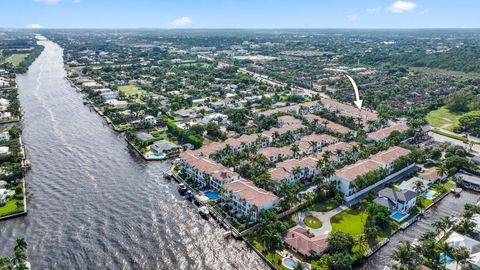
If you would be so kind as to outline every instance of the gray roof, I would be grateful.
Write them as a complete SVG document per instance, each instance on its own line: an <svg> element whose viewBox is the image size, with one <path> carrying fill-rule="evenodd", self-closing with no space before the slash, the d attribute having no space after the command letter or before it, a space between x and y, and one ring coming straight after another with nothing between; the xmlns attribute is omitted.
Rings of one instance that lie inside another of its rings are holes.
<svg viewBox="0 0 480 270"><path fill-rule="evenodd" d="M161 140L154 142L152 146L155 147L156 150L160 152L162 152L166 150L169 150L174 148L178 148L179 146L171 142L164 140Z"/></svg>
<svg viewBox="0 0 480 270"><path fill-rule="evenodd" d="M151 134L144 132L138 132L137 131L136 136L140 141L144 142L150 140L154 138Z"/></svg>
<svg viewBox="0 0 480 270"><path fill-rule="evenodd" d="M384 197L389 199L393 201L407 202L417 197L417 193L413 191L407 190L396 191L390 188L385 188L378 192L379 196L380 197Z"/></svg>
<svg viewBox="0 0 480 270"><path fill-rule="evenodd" d="M391 200L387 199L389 198L382 197L378 197L373 201L376 203L384 206L388 208L393 208L394 206L394 205Z"/></svg>

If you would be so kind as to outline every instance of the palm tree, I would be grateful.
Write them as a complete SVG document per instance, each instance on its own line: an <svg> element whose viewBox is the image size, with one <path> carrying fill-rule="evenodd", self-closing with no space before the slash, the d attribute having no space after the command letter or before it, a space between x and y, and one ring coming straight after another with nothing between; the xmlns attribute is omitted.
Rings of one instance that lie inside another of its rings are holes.
<svg viewBox="0 0 480 270"><path fill-rule="evenodd" d="M443 261L444 267L446 267L447 261L445 257L448 253L448 255L453 255L453 253L454 249L446 242L443 242L440 246L440 250L442 251L444 256Z"/></svg>
<svg viewBox="0 0 480 270"><path fill-rule="evenodd" d="M413 269L417 266L420 261L420 257L413 246L412 246L410 241L405 241L400 244L393 253L391 258L399 264L397 265L401 265L406 267L402 269Z"/></svg>
<svg viewBox="0 0 480 270"><path fill-rule="evenodd" d="M422 181L418 180L415 183L415 192L416 190L417 194L421 194L421 193L424 189L424 185Z"/></svg>
<svg viewBox="0 0 480 270"><path fill-rule="evenodd" d="M296 178L299 178L299 176L302 172L302 171L301 167L297 166L296 167L292 169L294 170L292 171Z"/></svg>
<svg viewBox="0 0 480 270"><path fill-rule="evenodd" d="M442 166L437 167L437 172L439 176L443 176L448 174L448 170L445 166L441 165Z"/></svg>
<svg viewBox="0 0 480 270"><path fill-rule="evenodd" d="M443 232L447 229L446 226L446 225L441 219L439 220L438 220L432 223L432 227L436 229L434 230L438 233Z"/></svg>
<svg viewBox="0 0 480 270"><path fill-rule="evenodd" d="M293 153L293 155L295 158L298 157L299 151L300 153L299 145L297 144L292 144L291 148L290 149Z"/></svg>
<svg viewBox="0 0 480 270"><path fill-rule="evenodd" d="M453 257L457 263L456 268L456 270L457 270L459 265L463 266L462 267L462 269L469 263L470 253L466 247L460 247L459 249L455 249L452 254Z"/></svg>

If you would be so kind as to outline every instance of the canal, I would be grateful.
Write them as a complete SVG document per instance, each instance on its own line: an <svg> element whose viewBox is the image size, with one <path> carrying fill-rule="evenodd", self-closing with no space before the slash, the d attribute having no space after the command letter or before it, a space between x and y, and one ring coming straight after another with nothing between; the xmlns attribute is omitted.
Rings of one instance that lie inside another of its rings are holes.
<svg viewBox="0 0 480 270"><path fill-rule="evenodd" d="M0 222L0 255L11 255L16 237L26 237L29 246L28 257L34 269L268 269L262 260L242 242L223 238L223 230L214 222L201 219L190 203L178 195L175 184L163 178L161 173L170 165L162 162L147 163L138 157L118 134L104 124L104 120L82 103L82 98L68 83L63 65L63 50L56 44L49 41L39 41L46 48L26 73L17 77L23 114L23 138L32 168L26 176L29 211L27 216Z"/></svg>
<svg viewBox="0 0 480 270"><path fill-rule="evenodd" d="M426 212L425 217L413 224L404 231L400 231L390 238L390 242L369 258L361 265L355 269L368 270L380 270L384 268L384 266L390 262L390 258L399 243L403 241L408 241L412 242L422 234L429 230L434 231L432 227L432 223L441 218L446 216L455 217L459 217L463 215L464 204L469 203L476 203L479 198L478 193L467 191L463 191L459 197L450 194Z"/></svg>

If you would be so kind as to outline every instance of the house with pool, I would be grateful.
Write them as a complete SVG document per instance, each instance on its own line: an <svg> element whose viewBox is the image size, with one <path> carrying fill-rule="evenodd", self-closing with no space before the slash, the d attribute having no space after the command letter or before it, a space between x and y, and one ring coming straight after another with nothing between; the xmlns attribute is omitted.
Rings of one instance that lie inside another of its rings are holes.
<svg viewBox="0 0 480 270"><path fill-rule="evenodd" d="M186 151L180 154L180 160L179 164L181 169L186 175L188 177L198 184L200 189L205 189L210 188L217 191L220 187L226 184L236 180L240 178L239 174L219 163L207 158L195 155L194 151Z"/></svg>
<svg viewBox="0 0 480 270"><path fill-rule="evenodd" d="M276 207L279 201L278 197L269 191L256 187L253 182L243 179L239 179L224 185L220 193L220 197L223 203L227 204L234 213L239 217L243 216L248 217L253 221L257 221L258 217L259 211L263 209L271 209Z"/></svg>
<svg viewBox="0 0 480 270"><path fill-rule="evenodd" d="M378 197L373 201L376 203L384 206L390 209L392 212L391 218L399 222L403 221L408 217L410 209L412 209L416 204L417 193L413 191L409 190L395 190L391 188L384 188L378 192Z"/></svg>
<svg viewBox="0 0 480 270"><path fill-rule="evenodd" d="M330 181L336 181L338 184L338 188L344 195L344 200L348 202L362 195L367 193L373 189L391 181L403 173L415 167L415 163L408 164L403 168L393 173L394 165L394 161L401 157L409 154L411 150L396 146L383 151L382 151L370 157L369 159L361 160L354 164L347 166L337 171L330 177ZM383 179L375 182L366 187L361 188L357 187L356 181L358 177L363 176L370 172L382 169L387 170L387 176Z"/></svg>

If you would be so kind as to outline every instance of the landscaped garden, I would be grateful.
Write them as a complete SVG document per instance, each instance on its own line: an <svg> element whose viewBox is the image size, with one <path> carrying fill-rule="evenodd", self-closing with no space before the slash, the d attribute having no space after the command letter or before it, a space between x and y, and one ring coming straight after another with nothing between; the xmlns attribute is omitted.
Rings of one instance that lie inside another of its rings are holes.
<svg viewBox="0 0 480 270"><path fill-rule="evenodd" d="M306 215L308 216L304 217L303 222L309 227L313 229L318 229L322 227L322 223L318 218L311 215Z"/></svg>
<svg viewBox="0 0 480 270"><path fill-rule="evenodd" d="M349 208L332 217L330 221L332 226L332 233L339 231L350 234L357 239L363 234L368 215L368 213L356 210Z"/></svg>
<svg viewBox="0 0 480 270"><path fill-rule="evenodd" d="M0 217L22 212L24 211L23 200L11 199L4 204L6 205L0 206Z"/></svg>

